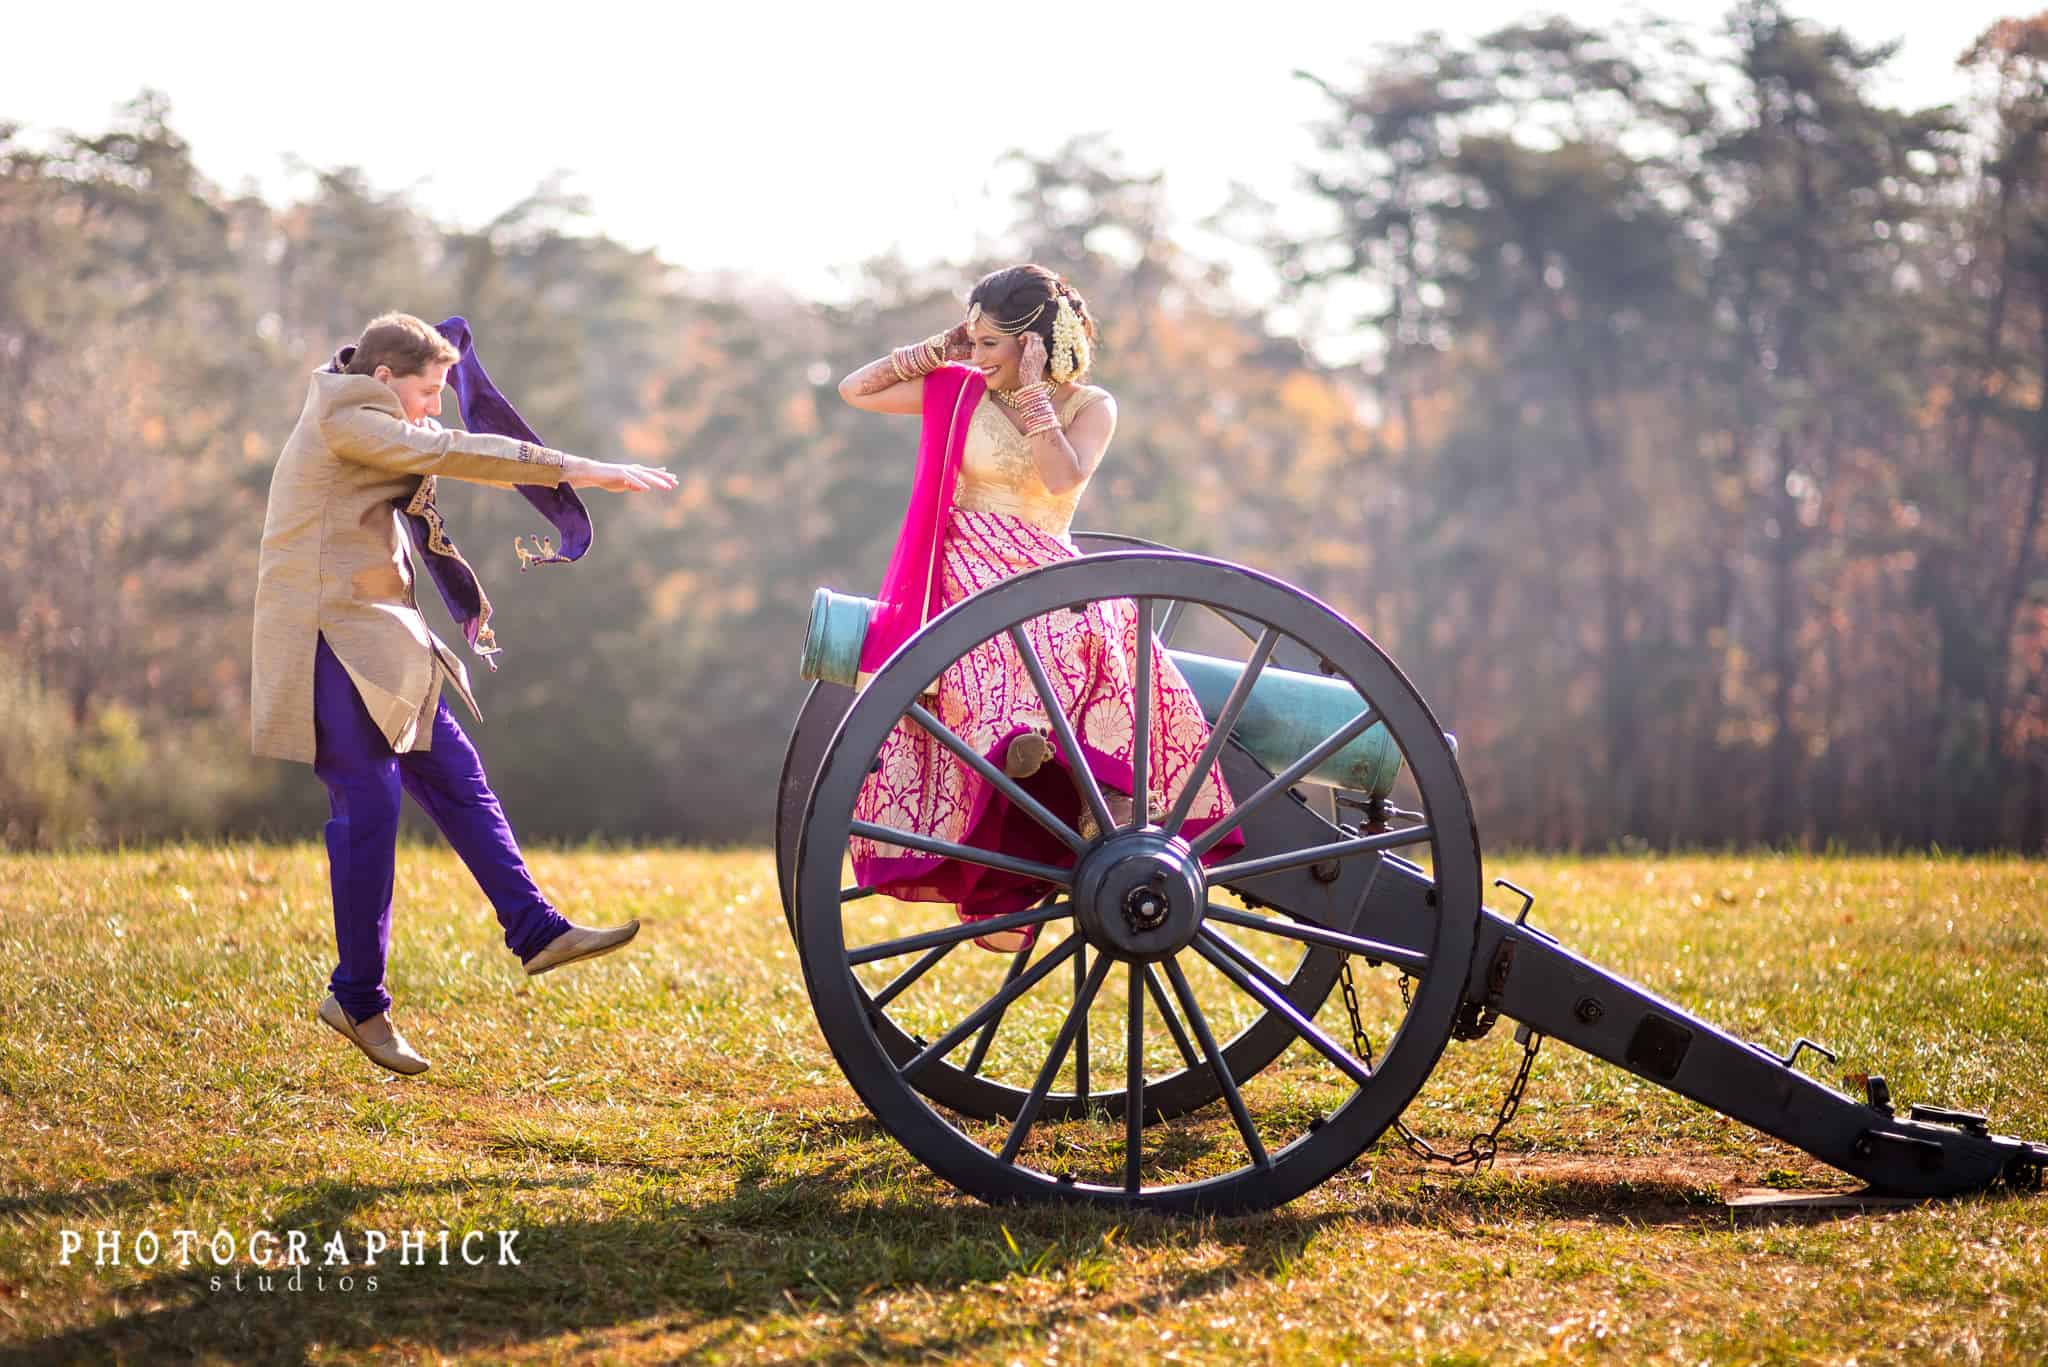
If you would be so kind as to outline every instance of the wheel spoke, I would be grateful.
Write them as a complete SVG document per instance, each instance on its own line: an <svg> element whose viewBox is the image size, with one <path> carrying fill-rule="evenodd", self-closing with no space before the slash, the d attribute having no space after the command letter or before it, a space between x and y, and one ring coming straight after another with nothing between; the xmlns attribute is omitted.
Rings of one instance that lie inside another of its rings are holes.
<svg viewBox="0 0 2048 1367"><path fill-rule="evenodd" d="M1151 598L1136 599L1137 617L1137 661L1135 685L1135 711L1132 791L1134 828L1141 829L1148 823L1152 707L1153 703L1154 643L1152 628L1153 604Z"/></svg>
<svg viewBox="0 0 2048 1367"><path fill-rule="evenodd" d="M1218 865L1208 870L1207 877L1212 884L1220 884L1319 863L1421 843L1432 839L1432 829L1425 824L1347 840L1302 848L1281 854Z"/></svg>
<svg viewBox="0 0 2048 1367"><path fill-rule="evenodd" d="M1072 870L1020 859L997 852L856 819L849 824L851 833L873 840L1045 881L1063 888L1071 886Z"/></svg>
<svg viewBox="0 0 2048 1367"><path fill-rule="evenodd" d="M841 890L839 901L843 904L876 896L878 890L870 886L859 886Z"/></svg>
<svg viewBox="0 0 2048 1367"><path fill-rule="evenodd" d="M1278 628L1268 627L1260 637L1213 724L1209 739L1188 775L1165 823L1165 831L1178 835L1196 798L1228 739L1280 637Z"/></svg>
<svg viewBox="0 0 2048 1367"><path fill-rule="evenodd" d="M969 1076L977 1075L1006 1012L1006 1008L996 1012L981 1029L963 1069ZM1008 988L1025 969L1036 948L1036 939L1013 954L1012 961L1006 971L1002 986Z"/></svg>
<svg viewBox="0 0 2048 1367"><path fill-rule="evenodd" d="M848 951L847 958L850 965L859 965L941 946L951 946L964 940L998 932L1022 928L1068 917L1073 913L1071 903L1043 903L1023 911L968 922L864 946Z"/></svg>
<svg viewBox="0 0 2048 1367"><path fill-rule="evenodd" d="M1206 928L1198 932L1194 945L1197 952L1245 992L1288 1023L1297 1034L1359 1085L1368 1085L1372 1078L1371 1070L1333 1041L1279 992L1270 985L1262 968L1236 948Z"/></svg>
<svg viewBox="0 0 2048 1367"><path fill-rule="evenodd" d="M1135 1195L1140 1189L1141 1146L1145 1078L1143 1052L1143 1017L1144 999L1142 965L1134 961L1128 967L1128 1000L1126 1081L1124 1190Z"/></svg>
<svg viewBox="0 0 2048 1367"><path fill-rule="evenodd" d="M1191 852L1198 857L1234 831L1251 813L1278 793L1285 791L1366 730L1377 720L1376 710L1368 706L1338 730L1330 735L1247 798L1240 801L1226 819L1211 827L1190 843Z"/></svg>
<svg viewBox="0 0 2048 1367"><path fill-rule="evenodd" d="M1419 974L1430 966L1430 956L1409 948L1334 931L1309 923L1256 915L1233 908L1210 903L1205 910L1207 918L1290 939L1344 950L1350 953L1393 964L1413 974Z"/></svg>
<svg viewBox="0 0 2048 1367"><path fill-rule="evenodd" d="M1082 752L1071 721L1065 713L1045 671L1044 666L1021 623L1010 627L1009 634L1031 678L1060 742L1062 751L1100 831L1107 833L1116 828L1099 785Z"/></svg>
<svg viewBox="0 0 2048 1367"><path fill-rule="evenodd" d="M1192 1069L1200 1066L1201 1060L1197 1057L1176 1013L1172 1010L1152 966L1148 964L1144 966L1143 976L1146 989L1153 999L1155 1008L1166 1024L1168 1030L1187 1068Z"/></svg>
<svg viewBox="0 0 2048 1367"><path fill-rule="evenodd" d="M964 740L920 704L913 703L907 715L949 751L966 763L1012 803L1077 854L1087 844L1077 832L1028 793L1014 780L967 744Z"/></svg>
<svg viewBox="0 0 2048 1367"><path fill-rule="evenodd" d="M899 1069L899 1075L907 1079L936 1059L944 1057L987 1021L1005 1010L1012 1003L1048 975L1081 947L1079 937L1071 937L1031 969L1007 984L979 1008Z"/></svg>
<svg viewBox="0 0 2048 1367"><path fill-rule="evenodd" d="M889 983L882 991L871 999L870 1005L873 1010L880 1011L956 947L959 940L934 947L926 953L914 964Z"/></svg>
<svg viewBox="0 0 2048 1367"><path fill-rule="evenodd" d="M1077 1038L1077 1050L1075 1058L1075 1095L1085 1109L1090 1094L1089 1069L1088 1014L1084 1011L1080 1014ZM1076 955L1074 962L1074 979L1075 999L1077 1003L1082 999L1086 980L1087 952L1085 948Z"/></svg>
<svg viewBox="0 0 2048 1367"><path fill-rule="evenodd" d="M1254 1166L1260 1169L1270 1168L1271 1162L1222 1053L1177 959L1166 959L1165 968L1177 999L1197 1039L1222 1092Z"/></svg>
<svg viewBox="0 0 2048 1367"><path fill-rule="evenodd" d="M1157 629L1158 635L1162 642L1170 643L1175 629L1188 606L1185 600L1169 600L1169 606Z"/></svg>
<svg viewBox="0 0 2048 1367"><path fill-rule="evenodd" d="M1212 930L1207 933L1213 938L1219 947L1231 953L1234 960L1239 966L1271 992L1285 995L1288 987L1279 976L1219 931Z"/></svg>
<svg viewBox="0 0 2048 1367"><path fill-rule="evenodd" d="M1085 1023L1089 1009L1113 961L1110 955L1098 955L1048 1056L1009 1133L1000 1155L1004 1163L1014 1162L1029 1130L1068 1052Z"/></svg>

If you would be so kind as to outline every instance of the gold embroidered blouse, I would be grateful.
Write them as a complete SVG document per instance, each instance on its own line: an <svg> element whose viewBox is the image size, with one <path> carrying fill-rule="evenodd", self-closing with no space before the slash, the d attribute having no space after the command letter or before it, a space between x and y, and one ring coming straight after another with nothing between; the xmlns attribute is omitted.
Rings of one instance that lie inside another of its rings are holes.
<svg viewBox="0 0 2048 1367"><path fill-rule="evenodd" d="M1002 411L993 395L984 394L970 419L955 494L955 505L966 510L998 513L1016 517L1062 538L1069 532L1075 510L1089 480L1064 493L1055 494L1046 488L1030 452L1028 440ZM1068 426L1082 411L1107 397L1107 392L1094 386L1076 385L1056 406L1062 427Z"/></svg>

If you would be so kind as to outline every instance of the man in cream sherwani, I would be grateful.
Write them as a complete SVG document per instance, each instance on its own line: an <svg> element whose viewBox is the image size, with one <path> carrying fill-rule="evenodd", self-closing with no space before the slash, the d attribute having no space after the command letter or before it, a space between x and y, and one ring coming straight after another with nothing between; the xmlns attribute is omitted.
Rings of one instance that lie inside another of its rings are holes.
<svg viewBox="0 0 2048 1367"><path fill-rule="evenodd" d="M317 1016L385 1068L410 1075L429 1066L391 1025L385 984L401 792L409 792L443 832L490 898L510 947L531 975L615 949L637 933L638 922L603 930L573 925L556 912L534 884L474 749L440 693L445 682L476 713L464 662L429 631L417 607L400 510L426 516L435 548L453 556L432 506L433 482L440 476L504 486L566 484L625 492L673 489L677 481L665 470L592 461L511 437L443 430L434 421L457 351L441 333L409 314L374 319L340 371L318 372L272 476L256 592L252 681L252 741L256 754L312 764L329 793L332 816L326 826L339 962Z"/></svg>

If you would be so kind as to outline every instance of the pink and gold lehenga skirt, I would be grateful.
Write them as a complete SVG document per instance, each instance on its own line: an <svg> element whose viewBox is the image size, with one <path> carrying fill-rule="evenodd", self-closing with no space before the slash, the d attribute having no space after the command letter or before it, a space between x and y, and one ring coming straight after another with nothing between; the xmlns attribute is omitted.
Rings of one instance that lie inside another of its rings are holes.
<svg viewBox="0 0 2048 1367"><path fill-rule="evenodd" d="M1058 866L1072 862L1064 845L907 717L888 737L855 802L856 819ZM1096 601L1077 614L1062 608L1024 625L1090 770L1103 788L1129 795L1133 781L1137 611L1133 600ZM999 769L1013 739L1030 732L1055 738L1043 701L1007 632L951 664L940 677L930 711ZM1045 884L1024 876L856 837L849 844L857 881L899 900L956 903L963 919L978 919L1031 907L1048 891ZM941 609L1021 572L1079 556L1071 541L1012 515L954 508L949 511L941 552ZM1149 785L1152 810L1171 808L1211 734L1198 702L1163 648L1155 648ZM1059 753L1019 785L1074 827L1083 806ZM1233 803L1218 766L1211 766L1181 833L1190 838L1229 815ZM1204 858L1225 856L1243 843L1235 831Z"/></svg>

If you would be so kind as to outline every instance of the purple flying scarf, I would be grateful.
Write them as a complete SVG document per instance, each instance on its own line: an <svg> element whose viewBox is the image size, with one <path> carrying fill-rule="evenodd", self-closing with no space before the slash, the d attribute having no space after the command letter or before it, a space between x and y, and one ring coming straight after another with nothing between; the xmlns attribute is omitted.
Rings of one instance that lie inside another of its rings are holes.
<svg viewBox="0 0 2048 1367"><path fill-rule="evenodd" d="M489 622L493 610L475 574L452 542L433 500L436 478L428 475L410 498L394 500L449 612L473 650L495 671L498 648ZM447 375L466 429L546 445L493 384L477 355L468 321L458 314L437 324L435 329L461 353ZM537 535L532 551L517 537L514 546L522 571L535 564L572 563L590 548L594 532L588 512L570 485L561 483L554 486L518 485L519 492L554 526L561 542ZM343 371L353 354L353 346L342 347L328 368Z"/></svg>

